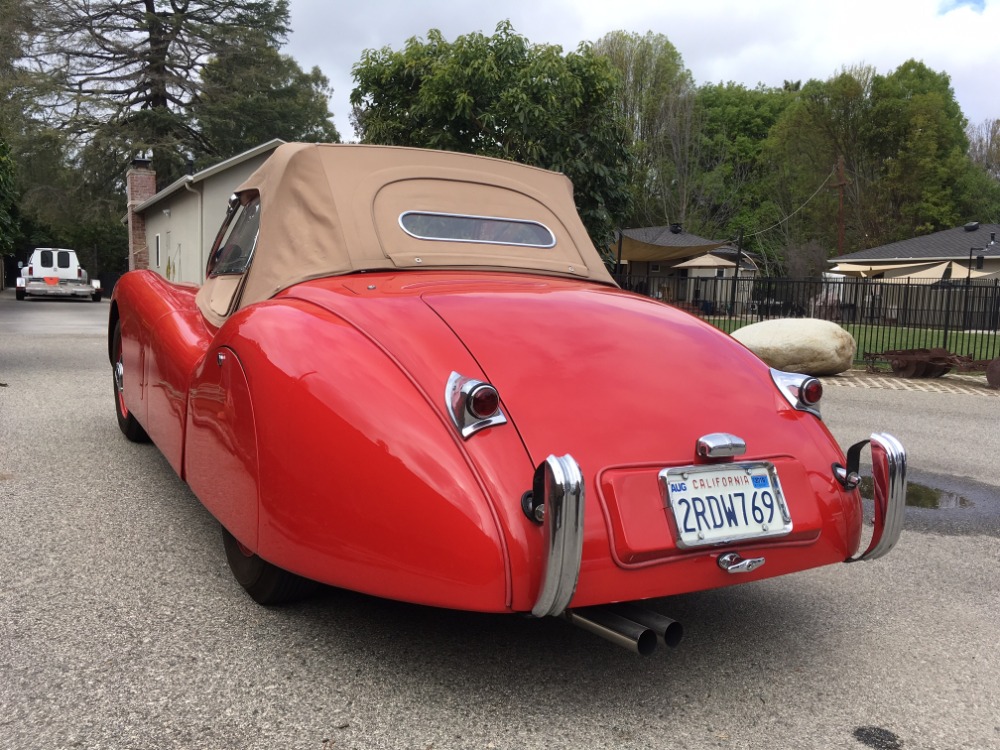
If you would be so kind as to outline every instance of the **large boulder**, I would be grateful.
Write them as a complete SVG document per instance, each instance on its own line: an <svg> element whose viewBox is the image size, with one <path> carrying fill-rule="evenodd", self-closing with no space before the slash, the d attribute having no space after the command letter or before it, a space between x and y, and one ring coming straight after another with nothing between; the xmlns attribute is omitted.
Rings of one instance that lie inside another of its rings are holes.
<svg viewBox="0 0 1000 750"><path fill-rule="evenodd" d="M770 366L780 370L818 376L833 375L850 369L856 352L856 343L852 335L840 326L830 321L808 318L789 318L763 321L740 328L732 333L732 337L741 342Z"/></svg>

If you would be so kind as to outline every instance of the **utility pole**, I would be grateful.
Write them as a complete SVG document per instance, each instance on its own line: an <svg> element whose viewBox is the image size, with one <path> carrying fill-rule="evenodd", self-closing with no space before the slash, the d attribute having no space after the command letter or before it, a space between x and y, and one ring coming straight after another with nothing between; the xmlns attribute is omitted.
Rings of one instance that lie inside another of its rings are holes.
<svg viewBox="0 0 1000 750"><path fill-rule="evenodd" d="M731 296L729 308L729 317L736 317L737 291L739 283L740 265L743 248L743 230L742 226L739 230L736 243L737 249L736 266L732 283Z"/></svg>

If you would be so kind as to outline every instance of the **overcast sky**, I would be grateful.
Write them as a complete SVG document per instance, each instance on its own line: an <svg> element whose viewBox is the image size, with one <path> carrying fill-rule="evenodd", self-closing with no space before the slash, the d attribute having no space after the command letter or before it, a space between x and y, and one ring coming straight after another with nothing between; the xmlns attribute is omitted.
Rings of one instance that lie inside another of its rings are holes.
<svg viewBox="0 0 1000 750"><path fill-rule="evenodd" d="M428 29L438 28L448 40L477 30L491 36L500 20L509 19L516 31L533 43L559 44L567 52L583 41L595 41L611 30L663 33L676 48L698 83L734 81L754 88L758 83L778 87L786 80L828 79L844 67L865 63L886 75L910 58L921 60L933 70L949 74L956 97L967 119L974 124L1000 116L1000 0L657 0L294 0L290 0L292 32L284 52L293 56L303 69L319 66L334 87L331 109L343 140L355 140L349 121L349 96L354 84L350 70L365 49L388 46L398 51L409 37L425 37Z"/></svg>

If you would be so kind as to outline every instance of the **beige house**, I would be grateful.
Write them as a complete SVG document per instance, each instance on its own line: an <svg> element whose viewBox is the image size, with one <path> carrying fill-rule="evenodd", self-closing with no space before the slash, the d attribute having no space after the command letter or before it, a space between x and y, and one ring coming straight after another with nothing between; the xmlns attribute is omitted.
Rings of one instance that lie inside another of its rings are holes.
<svg viewBox="0 0 1000 750"><path fill-rule="evenodd" d="M836 257L829 260L832 265L831 272L850 276L891 280L946 281L988 279L1000 279L1000 244L997 240L1000 224L983 224L973 221L962 226Z"/></svg>
<svg viewBox="0 0 1000 750"><path fill-rule="evenodd" d="M616 259L616 279L626 288L678 306L709 312L734 304L749 305L750 285L734 289L734 279L756 278L758 270L752 258L745 253L739 252L727 241L711 240L685 232L679 223L667 226L626 229L618 234L616 246L611 249Z"/></svg>
<svg viewBox="0 0 1000 750"><path fill-rule="evenodd" d="M224 219L228 202L233 190L257 170L283 141L276 139L199 172L184 176L159 192L155 192L155 174L144 159L134 160L127 177L130 250L130 269L148 268L175 282L203 284L208 255L216 234Z"/></svg>

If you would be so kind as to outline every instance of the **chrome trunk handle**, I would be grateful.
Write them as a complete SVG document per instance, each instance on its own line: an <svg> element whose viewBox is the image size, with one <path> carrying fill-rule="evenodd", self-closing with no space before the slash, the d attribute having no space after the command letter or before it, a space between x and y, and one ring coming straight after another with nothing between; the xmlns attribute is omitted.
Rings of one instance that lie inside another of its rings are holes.
<svg viewBox="0 0 1000 750"><path fill-rule="evenodd" d="M718 564L720 568L728 573L733 574L745 573L750 572L762 566L765 562L765 557L749 558L743 558L738 554L734 552L730 552L722 555L718 559Z"/></svg>

